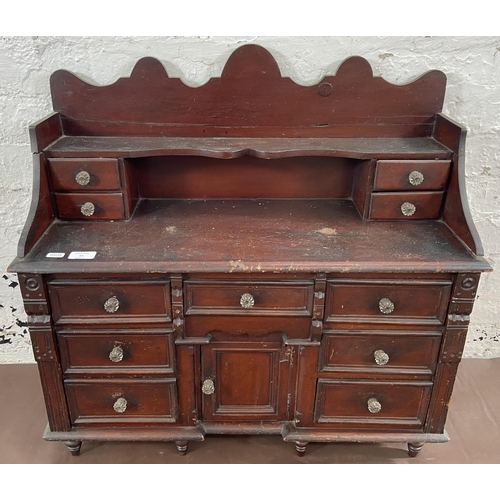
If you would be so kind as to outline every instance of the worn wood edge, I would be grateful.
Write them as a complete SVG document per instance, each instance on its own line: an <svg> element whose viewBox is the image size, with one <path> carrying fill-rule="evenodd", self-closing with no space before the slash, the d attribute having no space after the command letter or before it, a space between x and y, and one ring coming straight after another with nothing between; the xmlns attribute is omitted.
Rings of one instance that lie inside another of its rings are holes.
<svg viewBox="0 0 500 500"><path fill-rule="evenodd" d="M491 266L486 259L471 257L471 261L464 261L457 263L447 261L391 263L360 262L356 263L336 263L314 262L305 264L262 262L239 262L236 268L227 262L177 262L173 263L161 262L88 262L78 261L74 263L68 262L34 262L28 258L22 259L15 259L9 267L9 272L24 272L46 274L102 273L114 274L125 273L142 273L147 272L151 277L155 274L174 273L275 273L283 274L301 272L352 273L407 273L411 274L428 273L481 272L491 270Z"/></svg>
<svg viewBox="0 0 500 500"><path fill-rule="evenodd" d="M43 154L38 153L33 155L33 184L30 209L17 246L17 258L23 258L42 238L44 233L48 230L55 218L51 195L48 183ZM44 209L43 204L46 204L49 211L49 223L43 227L45 221L41 220L41 213ZM41 228L43 229L37 238L36 234Z"/></svg>
<svg viewBox="0 0 500 500"><path fill-rule="evenodd" d="M456 163L458 186L458 196L461 212L468 230L469 235L462 233L456 225L457 217L447 218L446 210L449 192L443 206L443 221L450 229L462 244L477 256L483 256L484 252L481 240L471 215L467 197L465 174L465 147L467 131L465 127L441 113L437 113L433 133L433 137L445 146L452 150L454 154L454 163ZM455 141L447 140L442 134L442 128L447 126L455 128ZM456 209L452 212L456 215ZM449 189L454 187L450 185Z"/></svg>
<svg viewBox="0 0 500 500"><path fill-rule="evenodd" d="M246 155L264 159L273 159L302 156L327 156L357 159L398 159L403 155L411 159L450 159L453 152L437 141L427 137L393 138L354 138L314 137L307 139L301 137L293 138L278 137L274 138L238 137L239 138L211 137L97 137L83 136L77 137L63 136L46 149L47 156L57 158L62 157L66 158L93 155L100 157L121 157L125 158L141 156L202 156L220 159L233 159ZM434 145L433 151L425 151L425 147L417 145L425 142ZM407 151L412 147L414 151Z"/></svg>
<svg viewBox="0 0 500 500"><path fill-rule="evenodd" d="M254 424L245 422L240 424L236 423L231 424L223 423L219 424L215 423L199 422L199 426L203 429L206 434L231 435L267 435L271 434L282 435L284 427L284 423Z"/></svg>
<svg viewBox="0 0 500 500"><path fill-rule="evenodd" d="M384 432L362 431L344 431L324 429L318 429L306 428L302 429L296 428L293 424L289 424L284 427L283 438L285 442L305 441L316 442L347 442L370 443L395 443L418 442L443 443L448 442L450 439L446 431L441 434L434 434L418 432Z"/></svg>
<svg viewBox="0 0 500 500"><path fill-rule="evenodd" d="M200 426L194 427L181 427L177 426L170 428L163 426L157 428L147 427L138 427L128 428L124 427L104 428L75 428L67 432L57 432L51 431L48 424L42 436L45 441L63 441L74 440L97 441L165 441L184 440L203 441L205 436L205 431Z"/></svg>
<svg viewBox="0 0 500 500"><path fill-rule="evenodd" d="M30 125L29 130L30 144L32 153L39 153L61 138L63 134L61 118L59 112L54 112L44 118Z"/></svg>

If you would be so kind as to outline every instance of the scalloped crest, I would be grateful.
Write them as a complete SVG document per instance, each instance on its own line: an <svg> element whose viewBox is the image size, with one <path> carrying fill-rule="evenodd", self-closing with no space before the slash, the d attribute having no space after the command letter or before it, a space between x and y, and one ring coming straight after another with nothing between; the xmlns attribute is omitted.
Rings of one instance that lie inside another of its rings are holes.
<svg viewBox="0 0 500 500"><path fill-rule="evenodd" d="M189 87L177 78L170 78L161 62L151 57L143 58L137 62L129 78L121 78L111 85L103 86L93 85L64 70L56 71L51 78L51 88L54 110L62 115L65 133L69 135L203 136L266 137L388 137L430 136L436 113L441 111L445 94L446 78L441 71L430 71L411 83L404 85L394 85L379 77L374 77L369 63L361 57L351 57L341 64L335 76L326 76L318 85L302 86L282 76L274 57L265 49L256 45L245 45L233 52L227 62L220 78L213 78L201 87Z"/></svg>

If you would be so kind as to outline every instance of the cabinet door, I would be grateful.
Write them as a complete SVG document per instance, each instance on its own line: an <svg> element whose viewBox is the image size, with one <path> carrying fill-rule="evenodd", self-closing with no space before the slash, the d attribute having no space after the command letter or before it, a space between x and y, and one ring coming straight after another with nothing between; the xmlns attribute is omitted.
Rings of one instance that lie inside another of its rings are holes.
<svg viewBox="0 0 500 500"><path fill-rule="evenodd" d="M204 346L202 350L202 377L203 419L207 421L275 421L286 420L288 391L288 377L290 366L291 349L279 343L223 343Z"/></svg>

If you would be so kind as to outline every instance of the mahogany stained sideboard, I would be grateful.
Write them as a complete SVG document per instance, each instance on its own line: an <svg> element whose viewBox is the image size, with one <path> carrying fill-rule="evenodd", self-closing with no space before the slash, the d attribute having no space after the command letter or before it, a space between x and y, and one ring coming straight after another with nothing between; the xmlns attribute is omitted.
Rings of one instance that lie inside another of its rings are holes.
<svg viewBox="0 0 500 500"><path fill-rule="evenodd" d="M446 83L445 74L433 70L408 85L395 86L374 75L367 61L357 56L342 62L335 76L326 76L318 85L303 87L282 76L272 55L260 46L247 45L232 53L221 76L196 89L168 76L160 62L149 57L139 61L130 75L108 86L94 86L63 70L50 77L54 113L30 128L34 162L33 204L10 271L18 273L48 415L47 440L63 441L75 455L85 440L174 440L180 453L186 453L189 440L203 440L206 434L277 433L304 455L308 441L406 442L413 457L425 442L447 442L444 424L481 272L490 270L468 210L464 177L465 130L441 113Z"/></svg>

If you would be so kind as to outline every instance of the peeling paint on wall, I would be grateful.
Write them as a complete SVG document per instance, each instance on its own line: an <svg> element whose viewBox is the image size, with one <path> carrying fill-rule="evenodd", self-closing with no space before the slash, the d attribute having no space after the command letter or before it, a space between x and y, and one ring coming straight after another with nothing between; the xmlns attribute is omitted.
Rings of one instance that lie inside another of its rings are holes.
<svg viewBox="0 0 500 500"><path fill-rule="evenodd" d="M471 211L484 246L486 256L496 270L482 277L467 339L465 356L476 357L499 356L500 301L496 298L500 286L500 270L497 263L500 252L500 142L498 138L500 131L500 51L500 37L175 37L111 37L0 37L0 151L0 271L5 270L15 255L17 243L28 212L32 186L32 167L27 126L52 112L49 85L50 74L59 69L67 69L92 82L102 85L109 84L124 76L128 76L137 60L145 56L155 57L163 62L170 76L180 78L189 86L201 86L212 77L219 76L229 55L242 44L257 43L267 48L277 60L283 75L302 85L317 84L325 74L334 74L343 59L355 55L363 56L371 63L375 76L381 76L393 84L406 84L429 70L438 69L447 74L448 84L443 112L467 127L466 180ZM19 289L15 275L5 274L0 280L0 363L33 362Z"/></svg>

